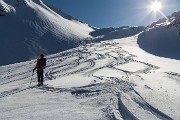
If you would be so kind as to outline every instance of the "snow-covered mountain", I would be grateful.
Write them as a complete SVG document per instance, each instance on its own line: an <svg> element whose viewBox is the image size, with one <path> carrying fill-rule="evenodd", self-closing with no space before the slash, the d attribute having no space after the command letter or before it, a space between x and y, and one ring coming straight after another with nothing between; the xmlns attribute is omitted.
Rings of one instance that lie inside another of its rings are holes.
<svg viewBox="0 0 180 120"><path fill-rule="evenodd" d="M117 39L132 36L144 31L146 31L139 35L138 42L139 46L146 51L153 54L160 56L172 58L176 59L180 59L179 52L180 49L179 44L179 36L180 32L179 17L180 12L176 12L169 16L168 15L169 22L164 18L150 25L150 27L148 28L141 26L133 27L125 26L117 28L94 28L63 12L54 7L55 6L46 5L40 0L0 0L0 38L1 42L0 47L0 54L3 59L1 59L0 64L1 65L9 64L19 62L30 60L37 57L40 53L44 53L47 55L55 53L66 50L91 41L97 42L105 40Z"/></svg>
<svg viewBox="0 0 180 120"><path fill-rule="evenodd" d="M0 65L10 64L30 60L38 57L40 53L44 53L47 55L63 51L77 46L80 44L85 44L90 41L94 41L98 42L103 40L127 37L134 35L144 30L146 27L132 27L126 26L118 28L98 28L92 27L65 13L50 5L46 5L40 0L0 0L0 27L1 25L0 34L1 43L0 46L0 54L3 59L0 61Z"/></svg>
<svg viewBox="0 0 180 120"><path fill-rule="evenodd" d="M143 27L132 27L126 26L118 28L94 28L58 10L52 6L46 6L41 0L0 0L0 56L0 65L5 64L13 63L15 64L10 65L0 66L0 120L7 120L63 120L142 120L179 120L180 116L180 88L179 84L180 78L180 61L174 59L179 59L179 43L180 37L177 33L179 25L179 11L168 17L169 21L162 19L152 24L149 28ZM47 64L44 73L44 86L40 87L36 87L37 81L37 75L32 71L35 65L34 60L19 63L15 63L21 61L30 59L34 56L39 55L40 52L49 53L60 52L46 56L47 60ZM91 40L91 43L74 48L76 46L74 43L87 41Z"/></svg>
<svg viewBox="0 0 180 120"><path fill-rule="evenodd" d="M168 20L164 18L159 20L160 21L155 22L152 24L151 24L150 28L146 30L146 31L139 35L138 42L139 46L146 51L152 54L163 57L171 58L176 59L180 59L180 38L180 10L179 12L175 12L171 15L167 17L168 19Z"/></svg>
<svg viewBox="0 0 180 120"><path fill-rule="evenodd" d="M55 12L52 10L40 0L0 0L0 38L1 42L0 47L0 52L1 58L0 65L13 63L22 61L29 60L36 57L41 53L50 54L59 52L77 46L76 44L82 42L80 41L89 40L91 37L90 32L94 31L94 29L86 24L81 22L66 14L61 11Z"/></svg>
<svg viewBox="0 0 180 120"><path fill-rule="evenodd" d="M176 11L178 12L174 12L170 17L169 21L167 25L167 28L172 28L173 27L177 29L177 34L180 35L180 11Z"/></svg>
<svg viewBox="0 0 180 120"><path fill-rule="evenodd" d="M90 35L92 35L94 37L95 41L100 41L107 40L116 39L128 37L135 35L145 30L147 28L143 26L121 26L123 27L115 28L104 28L96 29L96 30L91 32Z"/></svg>
<svg viewBox="0 0 180 120"><path fill-rule="evenodd" d="M153 22L150 26L150 27L154 27L162 25L162 24L167 26L167 28L172 28L172 27L176 28L177 34L179 34L180 36L180 11L177 11L173 13L170 15L166 17L168 18L163 18L157 21L158 22Z"/></svg>

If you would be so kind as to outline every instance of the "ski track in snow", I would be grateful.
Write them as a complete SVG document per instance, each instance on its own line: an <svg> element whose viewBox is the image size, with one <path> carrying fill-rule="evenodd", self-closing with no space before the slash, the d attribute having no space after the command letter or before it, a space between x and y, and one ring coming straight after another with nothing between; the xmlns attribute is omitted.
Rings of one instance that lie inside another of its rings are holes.
<svg viewBox="0 0 180 120"><path fill-rule="evenodd" d="M134 90L134 86L136 86L130 79L131 77L135 77L139 79L143 79L140 74L146 74L154 70L158 69L158 67L144 62L138 61L133 59L135 56L121 49L118 45L118 43L112 42L102 42L95 44L90 44L66 51L53 55L47 57L47 66L44 73L45 77L45 83L48 81L52 81L62 77L78 74L87 77L93 77L94 79L91 84L83 86L66 88L49 86L39 87L33 87L37 79L36 74L32 78L32 75L32 70L34 66L34 61L27 62L23 63L0 67L0 87L0 92L0 99L1 99L27 91L31 89L39 89L45 92L52 91L56 93L68 92L75 96L77 99L81 99L88 98L92 101L98 99L96 106L100 106L103 104L107 104L107 106L101 110L105 115L104 119L117 120L115 119L126 120L132 120L145 119L146 115L150 119L156 120L160 119L167 120L172 120L172 118L152 106L144 100L138 92ZM137 64L143 66L132 71L128 69L123 69L130 64ZM118 72L119 76L111 76L111 74L102 74L103 70L107 70L106 69ZM172 78L180 77L179 73L166 73L168 77L174 77ZM91 102L81 104L87 104L91 105ZM30 86L31 76L32 80L32 84ZM11 85L11 88L7 87Z"/></svg>
<svg viewBox="0 0 180 120"><path fill-rule="evenodd" d="M177 81L177 83L179 83L180 85L180 73L170 72L165 72L167 78L170 78Z"/></svg>

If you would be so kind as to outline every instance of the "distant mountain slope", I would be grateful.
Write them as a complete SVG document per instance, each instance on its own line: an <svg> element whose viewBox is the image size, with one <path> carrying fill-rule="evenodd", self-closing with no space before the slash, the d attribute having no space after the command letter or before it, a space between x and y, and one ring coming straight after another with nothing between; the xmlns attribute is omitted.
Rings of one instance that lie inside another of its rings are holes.
<svg viewBox="0 0 180 120"><path fill-rule="evenodd" d="M76 19L74 19L68 15L62 12L57 13L52 10L47 6L40 0L0 0L0 37L1 41L0 48L0 54L1 58L0 65L8 64L28 60L37 57L41 53L50 54L59 52L76 46L76 43L91 38L89 33L95 30L86 24L81 22Z"/></svg>
<svg viewBox="0 0 180 120"><path fill-rule="evenodd" d="M163 57L171 58L176 59L180 59L180 11L174 13L170 16L168 16L169 20L170 21L166 21L166 19L161 19L158 21L153 23L148 30L139 35L138 42L139 46L146 51L152 54Z"/></svg>
<svg viewBox="0 0 180 120"><path fill-rule="evenodd" d="M169 20L168 22L164 19L160 19L159 21L155 22L147 29L146 27L140 26L135 27L125 26L117 28L98 28L92 27L65 13L59 10L53 6L44 4L41 0L0 0L0 54L1 58L0 62L0 66L29 60L33 59L38 57L40 53L44 53L47 55L60 52L69 49L73 48L82 43L93 42L123 38L132 36L142 32L139 36L138 41L139 46L146 51L153 54L160 56L177 59L180 59L179 53L180 49L179 45L180 43L180 12L176 12L169 16L168 15Z"/></svg>
<svg viewBox="0 0 180 120"><path fill-rule="evenodd" d="M123 27L115 28L103 28L97 29L89 34L91 35L96 38L94 39L97 41L107 40L116 39L118 39L128 37L135 35L145 30L147 28L143 26L121 26Z"/></svg>

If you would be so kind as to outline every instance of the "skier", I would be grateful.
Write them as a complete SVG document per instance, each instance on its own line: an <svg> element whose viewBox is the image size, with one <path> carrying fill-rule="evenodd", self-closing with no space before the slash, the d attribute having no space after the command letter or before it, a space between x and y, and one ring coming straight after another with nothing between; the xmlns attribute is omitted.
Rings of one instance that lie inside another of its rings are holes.
<svg viewBox="0 0 180 120"><path fill-rule="evenodd" d="M37 68L37 72L38 82L37 86L42 86L43 84L43 74L46 64L46 57L45 59L43 53L42 55L41 53L40 58L37 59L36 65L34 69L33 68L33 73Z"/></svg>

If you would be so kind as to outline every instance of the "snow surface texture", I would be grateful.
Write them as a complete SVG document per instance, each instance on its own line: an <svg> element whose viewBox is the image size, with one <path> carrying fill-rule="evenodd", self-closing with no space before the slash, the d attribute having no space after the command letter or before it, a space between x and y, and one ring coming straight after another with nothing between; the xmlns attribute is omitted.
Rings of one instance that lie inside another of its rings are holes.
<svg viewBox="0 0 180 120"><path fill-rule="evenodd" d="M64 13L59 14L55 12L48 7L40 0L5 0L7 1L0 0L0 27L1 25L0 34L0 38L1 42L0 47L0 54L2 58L0 62L0 65L7 64L29 60L36 57L41 53L47 53L45 54L55 53L69 49L77 46L76 44L84 40L88 40L92 37L88 34L94 30L86 24L78 21L74 19L69 19L70 17ZM63 17L60 15L63 14Z"/></svg>
<svg viewBox="0 0 180 120"><path fill-rule="evenodd" d="M68 15L52 6L46 5L40 0L5 0L7 1L0 0L0 27L1 25L0 34L1 43L0 46L0 54L3 59L0 61L0 65L10 64L30 60L37 57L41 53L50 54L60 52L71 48L76 47L81 44L87 44L85 43L96 41L96 42L101 41L107 39L121 38L131 36L136 34L140 32L146 28L144 27L130 27L110 28L100 29L92 27Z"/></svg>
<svg viewBox="0 0 180 120"><path fill-rule="evenodd" d="M163 57L171 58L180 60L180 11L174 13L170 16L167 18L169 19L168 22L165 18L158 21L152 24L149 29L148 29L140 35L139 34L138 42L139 46L146 51L152 54Z"/></svg>
<svg viewBox="0 0 180 120"><path fill-rule="evenodd" d="M115 39L128 37L139 33L145 31L139 36L138 43L142 49L146 50L146 51L159 56L168 57L175 59L180 59L179 52L180 47L179 46L179 12L176 12L169 16L169 20L168 24L164 18L152 24L150 28L139 26L133 27L125 26L117 28L102 28L100 29L92 27L82 22L75 18L68 15L52 6L46 5L40 0L5 0L7 1L0 0L0 19L1 17L0 26L1 26L0 33L1 44L0 45L0 54L2 58L0 62L0 65L5 65L25 61L33 59L38 57L40 53L44 53L47 55L63 51L77 46L81 44L86 44L90 42L99 42L99 41Z"/></svg>
<svg viewBox="0 0 180 120"><path fill-rule="evenodd" d="M52 6L47 6L40 0L0 0L0 38L1 42L0 47L0 57L1 55L0 65L15 63L11 65L0 66L0 120L60 120L130 120L179 120L180 116L180 67L180 61L174 59L180 59L179 50L179 12L176 12L169 16L169 21L162 19L152 24L149 28L143 27L133 27L125 26L118 28L104 28L100 29L92 27L58 10ZM28 62L14 63L34 58L42 52L49 54L56 53L47 56L47 66L44 72L45 85L41 87L36 87L37 81L36 73L32 73L36 60L26 61ZM78 44L84 44L78 47L74 47ZM92 42L89 44L85 43Z"/></svg>
<svg viewBox="0 0 180 120"><path fill-rule="evenodd" d="M0 67L0 120L22 119L39 120L55 120L59 119L64 120L131 120L178 120L180 117L180 89L179 85L180 77L179 69L180 61L158 57L152 55L140 49L137 44L137 40L138 36L133 36L128 38L112 40L93 44L89 44L72 49L59 53L53 55L47 56L47 66L44 73L45 79L45 85L42 87L35 87L37 80L36 74L32 76L32 70L36 64L32 61L5 66Z"/></svg>

